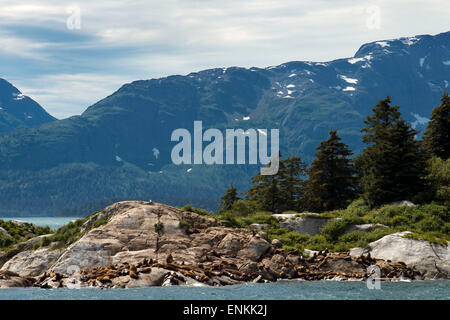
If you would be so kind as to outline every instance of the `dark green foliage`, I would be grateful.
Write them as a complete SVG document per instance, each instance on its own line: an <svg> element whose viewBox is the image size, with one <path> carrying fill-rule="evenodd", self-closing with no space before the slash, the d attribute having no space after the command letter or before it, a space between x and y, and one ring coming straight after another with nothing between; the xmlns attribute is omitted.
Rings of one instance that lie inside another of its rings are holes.
<svg viewBox="0 0 450 320"><path fill-rule="evenodd" d="M437 157L432 157L428 162L425 179L425 183L426 187L423 196L425 198L425 202L436 201L450 207L450 159L444 160Z"/></svg>
<svg viewBox="0 0 450 320"><path fill-rule="evenodd" d="M262 210L270 211L275 213L279 212L279 207L281 200L279 189L279 175L263 175L259 174L252 178L252 186L249 190L246 197L247 200L256 203L259 209ZM280 168L282 166L280 162Z"/></svg>
<svg viewBox="0 0 450 320"><path fill-rule="evenodd" d="M230 210L235 202L240 199L238 195L237 189L234 187L232 183L231 183L229 187L221 198L221 201L219 205L219 211L225 211Z"/></svg>
<svg viewBox="0 0 450 320"><path fill-rule="evenodd" d="M46 237L41 240L40 246L47 246L53 242L60 242L66 246L70 245L79 239L83 235L81 231L81 227L87 220L87 218L81 218L83 219L78 219L63 226L57 229L53 235Z"/></svg>
<svg viewBox="0 0 450 320"><path fill-rule="evenodd" d="M392 99L388 97L377 103L373 110L373 115L367 117L365 121L366 127L362 129L364 133L363 140L368 145L363 151L357 162L361 176L361 181L364 197L368 203L372 207L398 200L411 199L423 189L421 176L423 175L425 166L425 158L421 150L419 141L415 140L416 131L409 126L400 116L399 107L390 105Z"/></svg>
<svg viewBox="0 0 450 320"><path fill-rule="evenodd" d="M319 212L328 211L347 207L348 203L355 197L355 181L353 163L349 158L352 154L345 143L341 142L341 138L337 135L337 131L330 130L328 139L323 142L315 149L319 151L315 154L315 159L308 171L309 178L306 183L304 197L302 200L303 208L310 211Z"/></svg>
<svg viewBox="0 0 450 320"><path fill-rule="evenodd" d="M154 225L155 232L159 234L157 235L162 235L164 232L164 224L161 222L159 222Z"/></svg>
<svg viewBox="0 0 450 320"><path fill-rule="evenodd" d="M247 193L246 198L248 201L254 203L257 209L263 211L268 211L276 213L288 210L297 210L299 206L299 202L302 194L302 184L306 166L304 162L298 157L293 156L279 162L279 169L277 174L273 175L258 175L252 178L252 186Z"/></svg>
<svg viewBox="0 0 450 320"><path fill-rule="evenodd" d="M341 219L339 220L332 220L327 223L321 230L321 234L329 241L336 241L340 235L342 235L345 231L349 225L349 222L345 220Z"/></svg>
<svg viewBox="0 0 450 320"><path fill-rule="evenodd" d="M280 185L279 190L280 197L279 210L281 212L291 210L298 210L300 207L300 201L303 194L302 188L304 183L304 178L306 171L306 164L298 157L293 156L282 161L278 172Z"/></svg>
<svg viewBox="0 0 450 320"><path fill-rule="evenodd" d="M182 210L196 213L202 215L214 216L213 215L213 213L204 209L192 207L190 204L186 204L186 205L182 207Z"/></svg>
<svg viewBox="0 0 450 320"><path fill-rule="evenodd" d="M11 221L5 221L0 218L0 227L6 230L10 237L4 235L0 232L0 248L7 247L16 243L27 240L33 237L51 233L51 229L48 227L42 227L36 226L30 223L18 224Z"/></svg>
<svg viewBox="0 0 450 320"><path fill-rule="evenodd" d="M441 100L441 105L433 109L430 120L425 131L423 140L425 149L432 155L445 160L450 158L450 98L447 92L445 92Z"/></svg>
<svg viewBox="0 0 450 320"><path fill-rule="evenodd" d="M184 220L180 220L179 223L179 227L183 229L188 230L191 228L191 224L188 221Z"/></svg>
<svg viewBox="0 0 450 320"><path fill-rule="evenodd" d="M41 246L47 246L51 243L58 242L57 247L53 248L63 248L68 246L73 243L79 239L85 234L91 230L99 227L105 225L110 219L106 217L96 220L83 231L81 229L84 223L92 216L99 212L97 211L86 217L78 219L67 224L57 229L51 236L43 238L39 244L35 248L35 249Z"/></svg>

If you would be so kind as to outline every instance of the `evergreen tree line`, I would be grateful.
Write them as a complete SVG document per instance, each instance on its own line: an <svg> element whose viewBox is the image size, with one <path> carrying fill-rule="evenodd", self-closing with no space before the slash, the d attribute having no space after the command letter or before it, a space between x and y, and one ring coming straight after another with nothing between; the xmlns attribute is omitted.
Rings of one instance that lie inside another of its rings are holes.
<svg viewBox="0 0 450 320"><path fill-rule="evenodd" d="M258 210L276 213L293 210L298 212L302 211L321 212L344 208L354 199L362 197L370 207L375 207L388 203L407 199L422 203L434 201L450 204L450 99L447 91L442 97L440 106L434 108L422 140L415 139L419 132L411 127L401 116L398 106L392 105L389 96L377 103L373 109L373 114L365 118L362 139L366 146L357 157L353 157L353 153L338 135L337 130L330 130L328 139L317 145L315 157L309 168L300 157L294 156L281 160L278 173L270 176L258 175L252 178L252 186L242 198L232 183L221 199L219 212L232 211L246 211L250 213Z"/></svg>

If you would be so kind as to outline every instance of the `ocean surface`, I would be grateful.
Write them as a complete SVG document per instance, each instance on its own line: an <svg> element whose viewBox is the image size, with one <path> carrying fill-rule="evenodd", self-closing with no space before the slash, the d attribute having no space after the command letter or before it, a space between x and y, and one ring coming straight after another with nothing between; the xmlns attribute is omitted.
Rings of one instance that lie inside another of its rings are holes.
<svg viewBox="0 0 450 320"><path fill-rule="evenodd" d="M5 220L3 221L14 220L18 220L31 223L37 226L41 226L43 227L48 226L52 229L54 230L72 221L81 218L79 217L17 217L19 218L11 217L0 217L0 219Z"/></svg>
<svg viewBox="0 0 450 320"><path fill-rule="evenodd" d="M313 300L317 299L326 300L381 300L385 299L392 300L402 299L407 300L450 300L450 280L440 281L385 282L381 282L381 289L368 289L365 282L346 282L324 281L311 282L295 281L280 281L276 283L256 284L251 283L221 287L192 287L182 286L160 287L152 287L132 289L97 289L93 288L77 289L54 289L22 288L0 289L0 300L50 300L54 299L65 300L97 300L101 299L114 300L217 300L243 299L248 300Z"/></svg>

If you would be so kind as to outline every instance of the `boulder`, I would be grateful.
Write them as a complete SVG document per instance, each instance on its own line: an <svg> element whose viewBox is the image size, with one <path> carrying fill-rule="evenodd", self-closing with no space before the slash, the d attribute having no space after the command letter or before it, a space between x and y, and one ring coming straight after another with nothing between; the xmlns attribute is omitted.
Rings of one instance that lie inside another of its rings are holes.
<svg viewBox="0 0 450 320"><path fill-rule="evenodd" d="M271 243L273 247L277 249L282 247L282 243L281 241L277 239L273 239Z"/></svg>
<svg viewBox="0 0 450 320"><path fill-rule="evenodd" d="M301 234L315 235L320 233L320 229L331 219L326 218L314 217L314 215L320 216L317 214L308 213L310 214L281 214L275 215L279 220L279 226L298 233ZM331 218L334 219L340 219L338 218Z"/></svg>
<svg viewBox="0 0 450 320"><path fill-rule="evenodd" d="M6 251L0 251L0 267L4 265L5 263L11 259L17 254L23 251L27 250L31 250L35 244L37 244L41 242L42 238L50 236L52 234L46 234L48 235L43 235L32 238L24 242L21 242L16 244L10 249Z"/></svg>
<svg viewBox="0 0 450 320"><path fill-rule="evenodd" d="M4 228L0 227L0 234L7 238L11 238L11 236Z"/></svg>
<svg viewBox="0 0 450 320"><path fill-rule="evenodd" d="M26 250L21 252L17 254L9 260L2 266L1 270L7 270L18 273L22 276L37 276L41 274L47 270L59 257L64 250L60 249L53 250L48 247L35 250Z"/></svg>
<svg viewBox="0 0 450 320"><path fill-rule="evenodd" d="M258 261L267 250L269 249L270 245L267 241L261 238L257 238L255 237L251 239L251 240L243 249L239 251L238 256L239 257L245 259L247 259L253 261Z"/></svg>
<svg viewBox="0 0 450 320"><path fill-rule="evenodd" d="M256 232L260 232L271 227L269 226L271 225L267 224L253 223L254 224L250 224L249 228L254 231Z"/></svg>
<svg viewBox="0 0 450 320"><path fill-rule="evenodd" d="M319 251L307 249L304 249L303 254L307 257L311 257L315 255L316 253L316 256L319 252Z"/></svg>
<svg viewBox="0 0 450 320"><path fill-rule="evenodd" d="M268 235L267 232L263 231L259 231L261 232L258 232L258 235L263 239L267 241L269 241Z"/></svg>
<svg viewBox="0 0 450 320"><path fill-rule="evenodd" d="M366 248L356 247L355 248L351 248L349 251L349 255L352 257L358 257L368 253L370 250Z"/></svg>
<svg viewBox="0 0 450 320"><path fill-rule="evenodd" d="M9 271L4 271L0 270L0 289L16 287L29 287L33 285L34 284L34 280L35 279L22 277L16 273Z"/></svg>
<svg viewBox="0 0 450 320"><path fill-rule="evenodd" d="M377 224L379 223L375 224L365 224L351 225L346 229L345 234L357 231L362 232L369 232L377 228L389 228L388 226L381 224Z"/></svg>
<svg viewBox="0 0 450 320"><path fill-rule="evenodd" d="M403 201L397 201L386 204L385 204L381 207L386 206L407 206L409 207L416 206L415 204L410 201L406 200L401 200Z"/></svg>
<svg viewBox="0 0 450 320"><path fill-rule="evenodd" d="M370 253L372 257L396 262L400 261L404 262L407 266L416 268L418 271L422 272L426 279L431 279L442 278L446 279L450 278L450 249L449 245L445 246L428 242L423 240L417 240L403 237L412 232L406 231L388 235L374 242L370 243Z"/></svg>

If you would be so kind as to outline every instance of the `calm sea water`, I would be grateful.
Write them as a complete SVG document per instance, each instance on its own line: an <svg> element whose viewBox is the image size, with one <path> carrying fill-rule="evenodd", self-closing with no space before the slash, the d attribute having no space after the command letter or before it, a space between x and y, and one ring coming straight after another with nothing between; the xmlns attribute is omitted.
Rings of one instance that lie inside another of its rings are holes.
<svg viewBox="0 0 450 320"><path fill-rule="evenodd" d="M0 219L5 220L3 221L14 220L18 220L31 223L37 226L41 226L43 227L48 226L52 229L56 229L72 221L81 218L79 217L20 217L16 218L8 217L0 217Z"/></svg>
<svg viewBox="0 0 450 320"><path fill-rule="evenodd" d="M151 300L155 299L172 300L227 300L231 299L262 300L268 299L281 300L312 300L316 299L329 300L337 299L342 300L362 300L405 299L450 300L450 281L424 281L402 282L381 282L381 290L369 290L364 282L345 282L323 281L314 282L298 281L281 281L276 283L258 284L245 284L222 287L152 287L133 289L44 289L34 288L0 289L0 300L12 300L51 299L76 300L80 299L89 300L107 299L112 300Z"/></svg>

